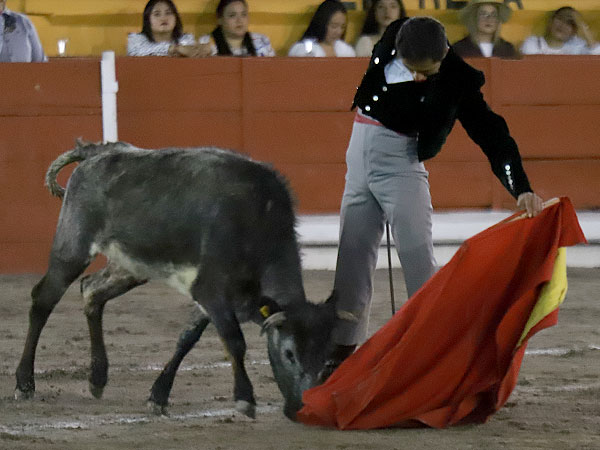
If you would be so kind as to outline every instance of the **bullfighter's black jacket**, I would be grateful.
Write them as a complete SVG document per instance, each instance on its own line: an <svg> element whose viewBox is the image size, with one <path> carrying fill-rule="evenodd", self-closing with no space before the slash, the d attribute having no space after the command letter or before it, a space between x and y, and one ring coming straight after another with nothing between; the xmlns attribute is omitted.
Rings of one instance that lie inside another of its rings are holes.
<svg viewBox="0 0 600 450"><path fill-rule="evenodd" d="M401 19L392 23L374 48L369 66L356 92L352 108L359 107L363 113L375 119L391 130L408 135L418 134L418 160L423 161L438 155L457 118L472 140L479 145L489 160L494 173L514 198L523 193L532 191L523 167L517 144L510 135L505 119L491 111L480 90L485 81L483 73L473 68L464 61L450 48L441 65L439 72L422 82L386 83L384 68L395 56L395 40L397 33L405 19Z"/></svg>

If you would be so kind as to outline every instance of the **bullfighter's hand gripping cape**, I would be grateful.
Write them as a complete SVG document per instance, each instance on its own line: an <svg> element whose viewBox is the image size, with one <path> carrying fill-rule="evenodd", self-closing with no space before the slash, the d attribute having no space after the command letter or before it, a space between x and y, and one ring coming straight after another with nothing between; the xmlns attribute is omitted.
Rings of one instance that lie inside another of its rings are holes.
<svg viewBox="0 0 600 450"><path fill-rule="evenodd" d="M325 383L303 393L304 407L298 412L298 420L306 424L349 429L369 429L396 426L428 426L440 428L460 423L483 423L505 403L515 386L528 339L538 331L557 323L558 309L567 291L565 248L585 241L571 202L563 197L533 218L518 220L512 216L465 241L453 258L413 295L393 317L335 371Z"/></svg>

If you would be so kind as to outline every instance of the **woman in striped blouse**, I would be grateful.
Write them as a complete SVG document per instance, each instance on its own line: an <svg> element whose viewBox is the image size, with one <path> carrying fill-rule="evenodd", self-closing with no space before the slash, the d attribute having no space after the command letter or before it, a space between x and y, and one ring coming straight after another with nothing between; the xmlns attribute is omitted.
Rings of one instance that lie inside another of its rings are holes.
<svg viewBox="0 0 600 450"><path fill-rule="evenodd" d="M172 0L149 0L143 12L143 24L141 33L133 33L128 36L128 48L127 55L132 56L175 56L192 57L207 56L211 50L205 45L197 44L193 35L183 33L183 25L176 7Z"/></svg>

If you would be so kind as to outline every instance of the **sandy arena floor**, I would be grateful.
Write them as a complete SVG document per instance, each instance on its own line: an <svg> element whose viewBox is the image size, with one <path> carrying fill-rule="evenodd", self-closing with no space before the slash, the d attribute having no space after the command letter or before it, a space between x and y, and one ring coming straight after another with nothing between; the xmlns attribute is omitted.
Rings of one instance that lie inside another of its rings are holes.
<svg viewBox="0 0 600 450"><path fill-rule="evenodd" d="M569 274L569 291L557 326L541 332L531 340L522 368L519 383L506 406L485 425L456 427L444 430L422 429L391 429L362 432L344 432L308 427L289 421L281 413L282 400L268 365L265 342L255 325L244 325L248 346L247 365L259 406L256 421L234 413L232 399L232 377L219 340L211 326L183 363L171 395L170 418L148 415L146 404L150 386L174 349L176 338L188 319L192 306L188 300L162 284L150 284L136 289L107 305L104 323L110 366L109 383L101 400L94 399L87 389L87 367L89 363L89 339L77 283L71 287L52 315L41 337L36 363L37 394L33 400L18 402L13 399L14 373L23 347L30 301L29 292L40 276L0 274L0 449L52 450L139 449L208 449L212 450L325 449L600 449L600 269L570 269ZM390 317L387 272L378 270L371 322L372 332ZM313 299L325 299L332 287L333 271L306 271L305 276L306 293ZM403 298L401 273L396 272L397 297Z"/></svg>

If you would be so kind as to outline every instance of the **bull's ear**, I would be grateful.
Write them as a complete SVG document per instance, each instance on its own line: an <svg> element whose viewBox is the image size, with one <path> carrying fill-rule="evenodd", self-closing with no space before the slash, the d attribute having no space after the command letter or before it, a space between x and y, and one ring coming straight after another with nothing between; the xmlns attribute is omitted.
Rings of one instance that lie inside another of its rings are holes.
<svg viewBox="0 0 600 450"><path fill-rule="evenodd" d="M261 300L260 303L261 307L259 309L261 316L265 319L274 314L282 311L281 307L273 300L270 298L265 296L261 296Z"/></svg>
<svg viewBox="0 0 600 450"><path fill-rule="evenodd" d="M260 304L262 305L259 310L261 315L264 319L262 325L260 335L264 334L267 329L280 326L286 319L285 313L284 313L279 305L275 301L268 297L262 295Z"/></svg>
<svg viewBox="0 0 600 450"><path fill-rule="evenodd" d="M316 308L312 311L311 318L309 318L308 327L315 326L314 324L319 323L324 327L328 328L332 328L336 315L338 298L338 294L334 289L325 302L316 305Z"/></svg>
<svg viewBox="0 0 600 450"><path fill-rule="evenodd" d="M267 330L271 328L275 328L279 327L287 320L285 312L278 312L273 314L272 314L264 320L261 331L261 335Z"/></svg>

